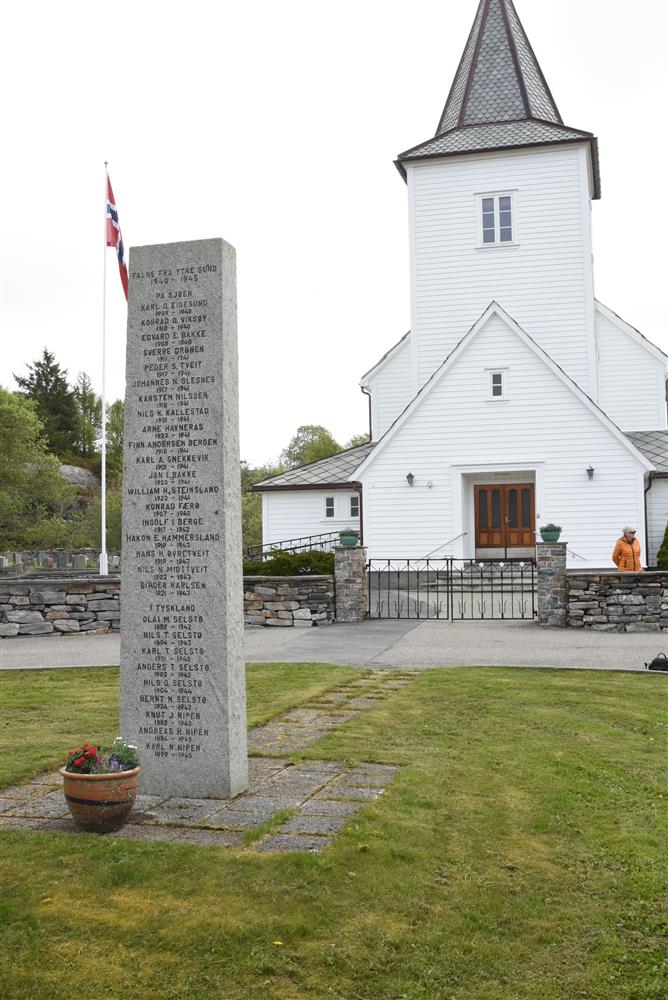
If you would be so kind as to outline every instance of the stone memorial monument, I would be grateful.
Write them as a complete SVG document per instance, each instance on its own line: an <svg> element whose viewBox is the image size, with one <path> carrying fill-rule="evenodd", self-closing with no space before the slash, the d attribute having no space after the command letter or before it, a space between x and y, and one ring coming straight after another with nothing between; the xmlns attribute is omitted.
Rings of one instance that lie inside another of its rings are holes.
<svg viewBox="0 0 668 1000"><path fill-rule="evenodd" d="M121 665L121 735L139 747L142 769L141 792L196 798L235 796L247 786L245 682L243 657L242 580L236 307L236 268L234 247L219 239L131 248L130 253L124 444Z"/></svg>

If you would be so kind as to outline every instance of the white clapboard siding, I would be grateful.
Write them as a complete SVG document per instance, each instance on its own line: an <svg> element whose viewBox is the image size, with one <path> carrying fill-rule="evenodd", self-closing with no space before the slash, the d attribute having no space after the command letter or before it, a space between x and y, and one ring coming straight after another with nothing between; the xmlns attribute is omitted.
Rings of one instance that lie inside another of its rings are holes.
<svg viewBox="0 0 668 1000"><path fill-rule="evenodd" d="M350 498L358 495L352 491L289 490L263 493L263 544L271 544L300 537L340 531L344 528L353 527L359 529L359 518L350 518ZM326 518L325 512L325 497L335 497L335 518Z"/></svg>
<svg viewBox="0 0 668 1000"><path fill-rule="evenodd" d="M652 565L656 565L656 556L659 548L662 543L668 520L668 479L664 478L654 480L647 496L647 524L648 536L647 561Z"/></svg>
<svg viewBox="0 0 668 1000"><path fill-rule="evenodd" d="M600 405L621 429L630 431L666 429L666 361L658 358L621 327L597 309L596 316L599 362L599 383Z"/></svg>
<svg viewBox="0 0 668 1000"><path fill-rule="evenodd" d="M372 399L371 411L372 417L372 440L378 440L406 407L414 395L410 351L410 337L400 342L376 370L374 370L367 383Z"/></svg>
<svg viewBox="0 0 668 1000"><path fill-rule="evenodd" d="M493 314L456 360L420 399L380 446L359 474L364 486L365 543L372 558L420 558L466 529L467 537L439 554L474 556L472 485L481 472L525 471L535 478L537 526L551 520L561 525L570 550L569 563L573 566L607 566L621 526L633 520L643 531L643 464L497 314ZM508 400L487 401L485 369L496 355L507 365ZM410 470L415 478L413 487L407 486L406 475ZM596 470L592 481L585 472L590 463Z"/></svg>
<svg viewBox="0 0 668 1000"><path fill-rule="evenodd" d="M499 303L592 398L596 399L594 309L587 153L579 144L445 159L408 166L408 180L412 283L412 330L416 386L421 386L494 300ZM478 193L513 192L516 246L479 248ZM503 355L490 343L488 364L500 363Z"/></svg>

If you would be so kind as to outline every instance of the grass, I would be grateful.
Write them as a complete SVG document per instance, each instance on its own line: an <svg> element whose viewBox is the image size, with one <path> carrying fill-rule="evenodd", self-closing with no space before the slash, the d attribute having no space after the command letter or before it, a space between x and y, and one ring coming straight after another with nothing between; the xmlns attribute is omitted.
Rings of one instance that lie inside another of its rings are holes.
<svg viewBox="0 0 668 1000"><path fill-rule="evenodd" d="M62 669L31 672L5 671L0 673L0 788L25 780L37 774L61 766L69 745L88 740L108 746L118 734L119 668L71 669ZM263 724L271 717L361 674L352 668L319 664L286 665L250 664L246 671L248 728Z"/></svg>
<svg viewBox="0 0 668 1000"><path fill-rule="evenodd" d="M1 834L4 893L4 1000L68 1000L82 992L96 1000L416 1000L657 1000L668 993L666 950L666 678L615 674L463 668L422 673L413 684L319 741L301 757L397 762L405 765L384 796L358 813L323 855L257 855L250 852L8 831ZM303 667L266 666L249 687L249 704L263 700L265 714L273 697L274 675L296 689ZM25 694L45 676L24 674Z"/></svg>

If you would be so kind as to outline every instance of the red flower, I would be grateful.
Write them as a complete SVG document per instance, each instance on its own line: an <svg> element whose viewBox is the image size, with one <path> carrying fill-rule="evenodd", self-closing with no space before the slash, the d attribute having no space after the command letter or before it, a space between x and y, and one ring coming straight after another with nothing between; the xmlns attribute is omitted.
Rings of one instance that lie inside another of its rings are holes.
<svg viewBox="0 0 668 1000"><path fill-rule="evenodd" d="M85 763L85 759L84 757L80 757L74 761L74 765L78 767L82 767Z"/></svg>

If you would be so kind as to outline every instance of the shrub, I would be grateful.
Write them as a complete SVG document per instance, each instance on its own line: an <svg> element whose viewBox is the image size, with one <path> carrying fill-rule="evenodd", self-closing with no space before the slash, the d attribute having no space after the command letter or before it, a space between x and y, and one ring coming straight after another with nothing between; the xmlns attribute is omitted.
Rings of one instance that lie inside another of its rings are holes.
<svg viewBox="0 0 668 1000"><path fill-rule="evenodd" d="M271 559L264 561L250 561L244 563L243 572L245 576L290 576L311 574L316 575L332 575L334 571L334 554L330 552L323 552L314 550L296 553L278 551L274 553Z"/></svg>
<svg viewBox="0 0 668 1000"><path fill-rule="evenodd" d="M662 570L668 570L668 524L667 522L662 543L657 554L657 569Z"/></svg>

